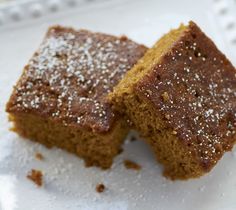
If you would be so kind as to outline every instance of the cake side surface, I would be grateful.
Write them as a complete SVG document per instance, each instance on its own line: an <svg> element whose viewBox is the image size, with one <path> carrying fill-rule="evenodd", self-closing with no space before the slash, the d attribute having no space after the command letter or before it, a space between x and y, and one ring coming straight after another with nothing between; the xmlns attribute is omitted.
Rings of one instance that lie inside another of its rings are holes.
<svg viewBox="0 0 236 210"><path fill-rule="evenodd" d="M22 113L20 114L10 115L10 120L14 122L13 131L17 132L21 136L24 138L28 138L32 140L40 143L44 145L49 148L56 147L63 149L71 153L73 153L84 159L86 166L96 166L100 167L104 169L110 168L112 164L114 157L120 153L122 144L124 139L128 132L127 125L120 120L115 125L113 129L105 134L95 134L86 130L82 130L76 126L66 126L60 123L54 121L48 118L44 118L40 116L29 114Z"/></svg>
<svg viewBox="0 0 236 210"><path fill-rule="evenodd" d="M235 99L236 89L236 73L235 69L225 56L218 50L214 44L199 28L195 23L190 22L188 26L178 28L182 31L173 39L168 39L172 32L164 36L156 45L162 46L163 39L167 40L169 47L161 55L155 47L148 51L142 60L142 64L138 63L130 72L142 65L145 73L134 83L127 83L123 85L118 84L110 98L114 106L125 114L139 131L142 133L154 150L159 161L164 164L165 170L165 175L173 179L184 179L198 177L209 171L213 167L226 151L231 150L236 139L235 133L236 129L236 103ZM145 58L150 52L152 59Z"/></svg>
<svg viewBox="0 0 236 210"><path fill-rule="evenodd" d="M198 177L205 173L207 170L202 168L202 167L198 160L194 157L193 153L185 149L171 128L167 128L164 122L161 117L155 114L154 107L143 98L135 94L130 95L126 95L122 98L123 104L123 113L126 112L126 115L131 122L131 125L140 132L140 134L149 144L153 150L156 156L157 161L164 165L164 175L169 178L174 179L187 179L191 177Z"/></svg>

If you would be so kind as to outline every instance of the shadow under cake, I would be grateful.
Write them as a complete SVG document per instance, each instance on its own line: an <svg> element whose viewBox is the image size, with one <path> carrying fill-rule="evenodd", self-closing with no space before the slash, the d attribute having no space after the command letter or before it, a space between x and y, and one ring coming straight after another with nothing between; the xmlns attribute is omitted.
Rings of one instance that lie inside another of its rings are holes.
<svg viewBox="0 0 236 210"><path fill-rule="evenodd" d="M111 105L107 103L106 98L107 95L129 69L136 63L139 58L143 56L147 48L132 41L125 37L117 37L100 33L95 33L84 30L77 31L71 28L67 28L58 26L54 26L49 29L43 42L25 67L23 73L14 89L7 106L6 110L10 113L9 118L13 123L13 130L22 136L41 143L49 147L55 146L76 154L84 159L87 166L94 165L105 169L110 167L113 159L119 152L123 141L129 129L124 120L116 113L111 109Z"/></svg>
<svg viewBox="0 0 236 210"><path fill-rule="evenodd" d="M125 115L133 123L135 128L141 133L154 150L158 161L164 165L164 175L172 179L185 179L197 177L209 172L226 151L231 150L236 140L236 72L235 68L225 56L219 51L215 45L200 29L194 22L190 22L187 26L181 25L177 30L171 30L168 34L164 35L126 75L114 89L114 92L109 95L110 100L117 111Z"/></svg>

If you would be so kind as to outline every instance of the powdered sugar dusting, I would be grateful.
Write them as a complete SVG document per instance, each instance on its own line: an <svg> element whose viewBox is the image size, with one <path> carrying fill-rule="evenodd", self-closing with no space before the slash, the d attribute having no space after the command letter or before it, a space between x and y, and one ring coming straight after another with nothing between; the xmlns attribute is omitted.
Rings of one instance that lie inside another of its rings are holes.
<svg viewBox="0 0 236 210"><path fill-rule="evenodd" d="M72 123L83 125L91 126L95 129L103 127L108 129L112 119L115 117L106 101L105 97L120 80L127 70L129 70L144 53L146 48L131 41L124 37L118 38L111 36L97 33L93 33L83 30L76 32L71 29L66 29L59 27L50 29L47 37L41 45L39 49L30 61L16 89L16 99L14 106L18 109L23 109L30 112L39 112L53 118L60 118L65 124Z"/></svg>
<svg viewBox="0 0 236 210"><path fill-rule="evenodd" d="M189 151L195 150L204 163L215 162L224 152L231 149L235 140L236 128L236 84L235 69L218 50L213 48L211 43L204 42L194 36L190 35L188 38L184 37L182 41L177 42L169 53L164 56L164 63L152 64L154 70L153 74L148 75L140 84L139 88L146 98L152 102L164 116L166 123L171 126L175 135L178 135L189 148Z"/></svg>

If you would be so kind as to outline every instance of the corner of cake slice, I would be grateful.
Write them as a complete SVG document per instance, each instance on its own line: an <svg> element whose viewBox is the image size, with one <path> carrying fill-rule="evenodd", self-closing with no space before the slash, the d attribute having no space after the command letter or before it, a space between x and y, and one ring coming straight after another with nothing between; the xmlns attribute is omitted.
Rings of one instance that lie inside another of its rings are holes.
<svg viewBox="0 0 236 210"><path fill-rule="evenodd" d="M219 51L215 45L201 30L194 22L190 22L187 26L181 25L177 30L171 30L168 34L164 35L126 75L114 89L109 98L115 108L123 114L132 122L134 126L146 139L151 146L155 153L158 161L164 165L164 175L172 179L185 179L198 177L210 171L225 152L231 150L236 140L236 69L225 56Z"/></svg>
<svg viewBox="0 0 236 210"><path fill-rule="evenodd" d="M132 41L125 37L117 37L100 33L95 33L85 30L81 30L77 31L71 28L67 28L58 26L54 26L49 29L44 40L36 52L25 67L23 73L15 87L6 108L10 119L13 123L15 132L22 136L38 142L50 147L55 146L76 154L84 159L88 166L93 165L98 166L105 169L110 167L113 159L120 151L121 145L129 129L123 119L111 109L111 105L106 100L107 95L123 76L137 61L145 53L147 48Z"/></svg>

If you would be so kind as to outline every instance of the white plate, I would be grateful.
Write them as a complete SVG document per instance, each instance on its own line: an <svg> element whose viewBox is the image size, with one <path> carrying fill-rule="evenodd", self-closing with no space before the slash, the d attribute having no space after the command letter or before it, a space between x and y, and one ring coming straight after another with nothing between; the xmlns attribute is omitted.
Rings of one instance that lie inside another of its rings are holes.
<svg viewBox="0 0 236 210"><path fill-rule="evenodd" d="M236 151L226 154L210 174L195 180L173 182L165 179L161 174L161 166L155 162L153 154L146 144L140 141L125 144L123 153L117 157L112 169L107 171L102 171L96 168L87 168L83 167L83 161L72 155L57 149L49 150L40 145L27 141L23 141L16 135L8 130L10 126L4 109L12 88L28 60L41 41L48 26L54 24L60 24L77 28L84 28L114 34L126 34L137 41L151 46L162 34L167 32L170 28L178 26L180 22L186 22L191 19L196 21L202 28L216 43L219 48L236 64L236 18L235 1L228 0L174 1L170 0L160 1L151 0L147 1L140 0L132 1L124 0L98 1L37 1L19 4L19 1L11 1L11 5L0 4L0 97L0 210L30 210L53 209L62 210L66 209L75 210L136 210L166 210L170 209L181 210L189 209L196 210L232 210L236 209ZM31 168L41 169L44 173L44 187L39 188L27 179L26 175ZM122 162L126 158L131 159L142 165L142 170L138 172L125 169ZM100 194L95 191L96 184L102 182L107 186L108 190ZM41 152L45 157L45 161L39 161L34 158L35 152Z"/></svg>

